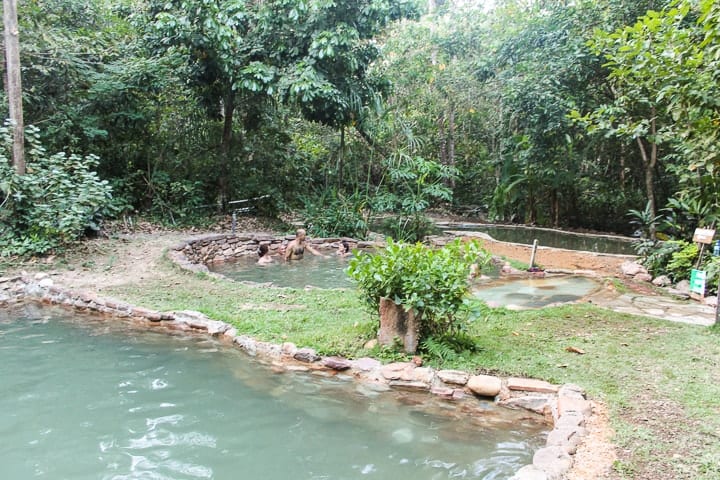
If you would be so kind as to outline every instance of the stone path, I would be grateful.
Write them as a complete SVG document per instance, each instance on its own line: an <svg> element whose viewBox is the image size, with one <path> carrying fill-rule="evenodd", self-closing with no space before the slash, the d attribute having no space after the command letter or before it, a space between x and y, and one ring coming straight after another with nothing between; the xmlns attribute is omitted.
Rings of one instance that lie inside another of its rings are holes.
<svg viewBox="0 0 720 480"><path fill-rule="evenodd" d="M591 297L590 301L602 307L621 313L640 315L696 325L709 326L715 322L715 307L701 304L695 301L674 299L670 297L644 295L632 293L628 293L610 298L606 296L595 298Z"/></svg>

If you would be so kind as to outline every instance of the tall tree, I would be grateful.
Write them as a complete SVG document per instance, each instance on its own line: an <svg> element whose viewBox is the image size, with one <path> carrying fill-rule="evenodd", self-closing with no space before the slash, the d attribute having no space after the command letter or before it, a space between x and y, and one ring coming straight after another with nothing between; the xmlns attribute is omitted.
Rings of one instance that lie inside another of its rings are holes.
<svg viewBox="0 0 720 480"><path fill-rule="evenodd" d="M22 99L21 68L20 63L19 28L17 14L17 0L3 0L3 11L6 67L7 77L7 92L9 103L9 112L13 130L13 150L12 155L14 168L18 174L23 175L26 169L24 153L24 129Z"/></svg>
<svg viewBox="0 0 720 480"><path fill-rule="evenodd" d="M220 196L226 195L224 182L234 150L241 151L242 129L234 129L234 115L239 108L245 129L252 127L249 123L262 117L255 112L266 111L275 100L298 106L306 118L342 129L352 123L377 87L365 76L369 63L377 57L378 51L371 39L390 21L407 13L409 1L389 2L382 0L345 1L329 2L320 0L220 1L152 1L150 11L156 27L156 35L150 40L161 50L185 57L190 69L192 82L204 98L210 113L224 119L220 148L224 163L221 167Z"/></svg>

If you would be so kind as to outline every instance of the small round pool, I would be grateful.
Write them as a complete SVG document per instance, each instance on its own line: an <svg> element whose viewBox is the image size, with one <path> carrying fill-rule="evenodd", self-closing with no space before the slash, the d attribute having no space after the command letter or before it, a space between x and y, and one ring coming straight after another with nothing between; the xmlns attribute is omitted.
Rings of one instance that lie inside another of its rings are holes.
<svg viewBox="0 0 720 480"><path fill-rule="evenodd" d="M563 275L541 278L507 278L493 279L487 282L475 284L473 288L473 294L493 307L504 306L517 309L539 308L554 304L575 302L580 300L599 288L599 284L592 279L580 276Z"/></svg>
<svg viewBox="0 0 720 480"><path fill-rule="evenodd" d="M309 286L328 289L333 288L354 288L354 283L347 274L348 259L334 255L322 257L306 254L303 259L287 262L279 258L274 262L267 264L258 264L255 256L243 257L231 262L226 262L208 265L209 270L237 281L246 281L258 283L271 283L275 286L291 288L302 288Z"/></svg>

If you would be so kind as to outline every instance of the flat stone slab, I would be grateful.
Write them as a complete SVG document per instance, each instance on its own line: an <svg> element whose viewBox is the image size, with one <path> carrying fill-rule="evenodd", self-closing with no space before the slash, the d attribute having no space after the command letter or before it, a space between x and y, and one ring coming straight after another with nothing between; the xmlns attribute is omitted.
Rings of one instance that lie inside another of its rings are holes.
<svg viewBox="0 0 720 480"><path fill-rule="evenodd" d="M559 387L548 382L540 380L511 377L507 381L508 389L515 391L522 391L542 393L557 393Z"/></svg>
<svg viewBox="0 0 720 480"><path fill-rule="evenodd" d="M436 373L439 379L448 384L461 385L461 386L466 385L470 377L470 375L466 372L461 371L457 370L441 370Z"/></svg>

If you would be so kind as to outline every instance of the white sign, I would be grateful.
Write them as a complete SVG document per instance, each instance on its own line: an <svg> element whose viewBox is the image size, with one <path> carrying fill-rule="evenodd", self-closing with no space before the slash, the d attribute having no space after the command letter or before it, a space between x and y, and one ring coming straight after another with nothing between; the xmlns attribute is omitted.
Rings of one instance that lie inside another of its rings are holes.
<svg viewBox="0 0 720 480"><path fill-rule="evenodd" d="M715 229L709 229L697 228L694 233L693 242L706 244L710 244L713 242L713 238L715 234Z"/></svg>

